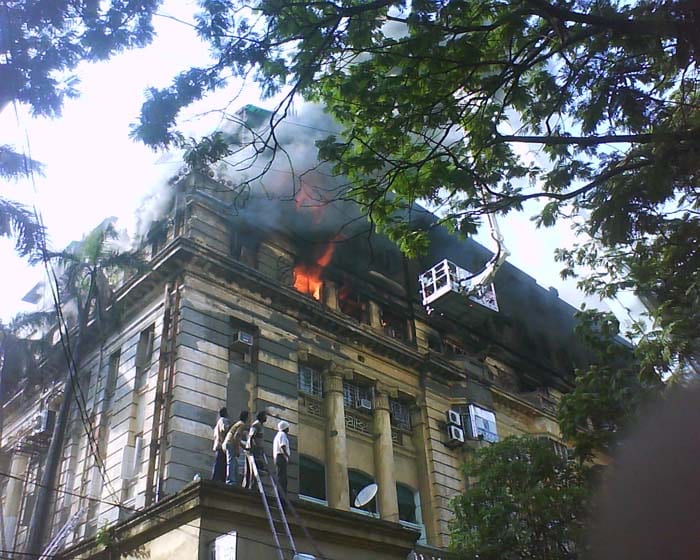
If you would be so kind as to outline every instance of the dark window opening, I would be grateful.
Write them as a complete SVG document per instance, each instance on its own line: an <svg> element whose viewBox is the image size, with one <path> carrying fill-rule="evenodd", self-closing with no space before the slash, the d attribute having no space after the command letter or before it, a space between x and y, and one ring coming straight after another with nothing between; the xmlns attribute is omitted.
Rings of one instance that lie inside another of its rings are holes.
<svg viewBox="0 0 700 560"><path fill-rule="evenodd" d="M307 456L299 455L299 494L305 496L325 501L326 495L325 468L323 464Z"/></svg>
<svg viewBox="0 0 700 560"><path fill-rule="evenodd" d="M405 342L408 338L408 332L406 319L387 309L382 309L381 314L381 323L383 331L386 335Z"/></svg>
<svg viewBox="0 0 700 560"><path fill-rule="evenodd" d="M406 402L391 398L389 402L390 406L391 420L392 425L404 431L411 431L410 405Z"/></svg>
<svg viewBox="0 0 700 560"><path fill-rule="evenodd" d="M366 504L358 508L355 506L355 501L359 492L368 485L374 483L374 480L368 475L360 471L349 469L348 472L350 497L351 507L371 513L377 513L376 497Z"/></svg>
<svg viewBox="0 0 700 560"><path fill-rule="evenodd" d="M148 235L148 242L150 245L150 257L152 258L166 245L167 239L167 221L162 221L155 224L151 229Z"/></svg>
<svg viewBox="0 0 700 560"><path fill-rule="evenodd" d="M397 483L396 486L399 515L400 521L416 524L418 521L417 510L414 490L408 486L401 483Z"/></svg>
<svg viewBox="0 0 700 560"><path fill-rule="evenodd" d="M345 284L338 290L338 302L341 312L353 318L359 322L365 324L369 324L369 305L367 299L363 297Z"/></svg>
<svg viewBox="0 0 700 560"><path fill-rule="evenodd" d="M155 325L151 324L150 326L141 332L137 346L136 359L136 373L135 377L134 388L138 390L146 384L148 372L151 366L155 332Z"/></svg>
<svg viewBox="0 0 700 560"><path fill-rule="evenodd" d="M246 230L231 229L229 253L231 257L252 268L256 268L256 244L250 232Z"/></svg>
<svg viewBox="0 0 700 560"><path fill-rule="evenodd" d="M463 344L459 340L449 337L445 337L442 342L443 348L443 352L448 356L462 356L467 355Z"/></svg>

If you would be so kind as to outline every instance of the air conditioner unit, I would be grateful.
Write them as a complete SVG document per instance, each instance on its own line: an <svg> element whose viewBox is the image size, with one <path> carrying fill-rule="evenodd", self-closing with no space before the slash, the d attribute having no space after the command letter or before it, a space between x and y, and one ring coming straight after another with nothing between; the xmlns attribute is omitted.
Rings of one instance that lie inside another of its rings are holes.
<svg viewBox="0 0 700 560"><path fill-rule="evenodd" d="M371 411L372 409L372 401L369 399L358 399L356 402L356 408Z"/></svg>
<svg viewBox="0 0 700 560"><path fill-rule="evenodd" d="M459 412L452 409L446 410L446 419L448 424L457 426L458 427L462 427L462 418Z"/></svg>
<svg viewBox="0 0 700 560"><path fill-rule="evenodd" d="M252 334L244 331L238 331L234 333L233 340L233 344L239 344L248 346L252 346L254 343L254 338Z"/></svg>
<svg viewBox="0 0 700 560"><path fill-rule="evenodd" d="M456 447L460 445L464 444L465 440L464 431L459 427L450 423L447 427L447 434L448 438L447 447Z"/></svg>
<svg viewBox="0 0 700 560"><path fill-rule="evenodd" d="M55 422L56 412L48 409L44 409L35 416L32 431L32 435L38 435L43 434L48 435L52 434Z"/></svg>

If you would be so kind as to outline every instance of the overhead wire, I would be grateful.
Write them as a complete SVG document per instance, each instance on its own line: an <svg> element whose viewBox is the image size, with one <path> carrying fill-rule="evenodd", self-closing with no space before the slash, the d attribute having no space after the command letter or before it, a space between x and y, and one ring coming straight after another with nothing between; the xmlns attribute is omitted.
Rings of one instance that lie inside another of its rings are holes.
<svg viewBox="0 0 700 560"><path fill-rule="evenodd" d="M45 237L46 229L42 214L35 201L33 205L34 214L42 232L39 248L42 262L50 285L53 303L57 317L60 340L67 361L69 378L74 392L75 401L78 407L81 422L87 438L90 451L94 459L104 483L111 495L118 499L117 493L107 473L106 465L99 453L99 445L93 437L94 427L87 412L87 402L78 378L78 369L70 347L69 330L62 311L62 307L59 282L52 264L48 256ZM25 144L22 148L22 156L26 175L29 179L35 196L37 195L37 188L31 154L31 143L28 129L21 124L16 100L13 100L13 107L18 127L24 128L25 136Z"/></svg>
<svg viewBox="0 0 700 560"><path fill-rule="evenodd" d="M86 500L116 507L137 513L145 511L140 509L103 499L66 490L53 486L48 486L49 489L65 495L82 498ZM201 525L197 525L192 523L185 522L174 529L179 530L185 527L220 535L223 535L227 533L202 528ZM276 548L275 544L248 536L237 534L237 538L261 544L272 548ZM0 476L7 478L23 481L24 479L15 475L0 471ZM173 520L165 516L153 513L152 516L162 521L171 521ZM335 560L334 558L324 554L325 560ZM293 550L289 547L282 547L285 551L290 552ZM37 486L47 487L37 482ZM38 557L40 555L29 555Z"/></svg>

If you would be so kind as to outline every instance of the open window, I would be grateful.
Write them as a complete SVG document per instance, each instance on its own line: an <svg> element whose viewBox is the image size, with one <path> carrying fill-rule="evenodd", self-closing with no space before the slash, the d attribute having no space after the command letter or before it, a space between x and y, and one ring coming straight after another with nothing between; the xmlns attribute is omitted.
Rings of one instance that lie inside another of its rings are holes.
<svg viewBox="0 0 700 560"><path fill-rule="evenodd" d="M322 463L310 457L303 455L299 455L299 496L305 499L326 504L326 491L325 468Z"/></svg>
<svg viewBox="0 0 700 560"><path fill-rule="evenodd" d="M367 298L361 295L348 285L344 284L338 289L338 305L341 312L353 318L363 324L369 324L369 304Z"/></svg>
<svg viewBox="0 0 700 560"><path fill-rule="evenodd" d="M372 515L377 515L377 510L376 497L360 508L355 507L355 500L359 492L368 485L374 483L374 479L365 473L359 470L349 469L348 472L350 498L351 510Z"/></svg>
<svg viewBox="0 0 700 560"><path fill-rule="evenodd" d="M140 333L139 340L137 345L136 360L136 369L134 387L135 390L139 390L146 385L149 370L151 366L155 333L155 325L152 324Z"/></svg>
<svg viewBox="0 0 700 560"><path fill-rule="evenodd" d="M419 522L418 503L416 498L417 494L411 487L401 483L397 483L396 486L399 516L399 521L417 525Z"/></svg>
<svg viewBox="0 0 700 560"><path fill-rule="evenodd" d="M407 320L403 317L388 309L382 307L381 314L381 324L384 334L391 337L406 342L408 339L408 331Z"/></svg>

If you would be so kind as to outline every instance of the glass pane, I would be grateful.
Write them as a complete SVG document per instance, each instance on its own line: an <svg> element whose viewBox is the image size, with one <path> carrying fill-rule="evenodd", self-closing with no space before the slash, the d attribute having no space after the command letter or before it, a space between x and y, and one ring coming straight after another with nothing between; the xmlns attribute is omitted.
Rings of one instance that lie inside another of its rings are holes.
<svg viewBox="0 0 700 560"><path fill-rule="evenodd" d="M408 522L415 523L417 522L416 510L415 493L411 488L401 483L396 484L399 515L399 520Z"/></svg>
<svg viewBox="0 0 700 560"><path fill-rule="evenodd" d="M322 500L326 500L325 469L324 465L316 461L305 456L301 455L299 464L300 472L300 494Z"/></svg>

